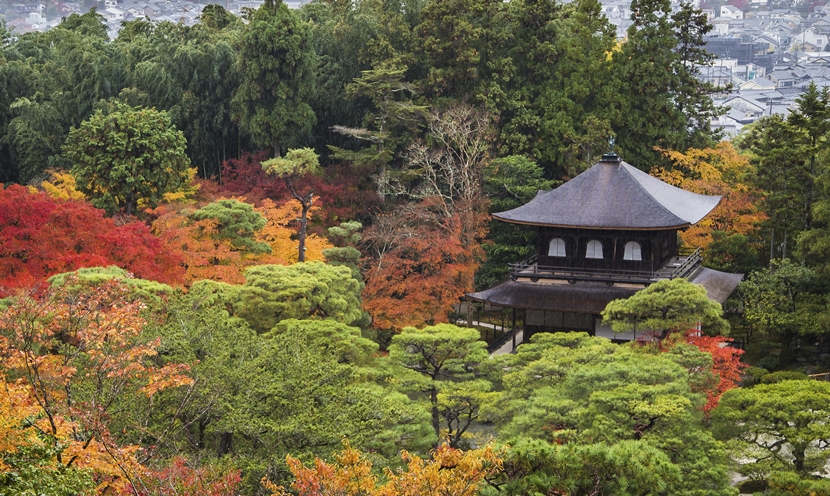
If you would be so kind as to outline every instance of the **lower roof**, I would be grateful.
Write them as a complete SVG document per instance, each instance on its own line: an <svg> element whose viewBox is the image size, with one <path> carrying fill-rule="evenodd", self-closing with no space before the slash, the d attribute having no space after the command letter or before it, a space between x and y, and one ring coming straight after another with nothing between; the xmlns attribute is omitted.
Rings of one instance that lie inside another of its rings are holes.
<svg viewBox="0 0 830 496"><path fill-rule="evenodd" d="M631 296L642 288L625 287L597 282L577 282L573 284L549 284L519 280L510 280L487 290L466 294L470 299L489 303L496 306L524 309L600 314L610 301ZM727 273L701 267L692 273L688 280L704 287L710 300L723 303L735 289L743 278L742 274Z"/></svg>

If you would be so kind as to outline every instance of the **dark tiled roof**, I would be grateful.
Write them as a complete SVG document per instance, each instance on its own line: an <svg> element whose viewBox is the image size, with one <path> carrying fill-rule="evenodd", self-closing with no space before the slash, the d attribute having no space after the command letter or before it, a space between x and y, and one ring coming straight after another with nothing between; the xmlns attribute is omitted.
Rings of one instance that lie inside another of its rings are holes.
<svg viewBox="0 0 830 496"><path fill-rule="evenodd" d="M626 288L615 286L608 286L604 283L580 282L573 284L545 284L517 281L508 281L490 289L481 292L466 294L472 299L490 303L494 305L515 308L573 312L582 313L599 314L611 300L630 297L640 289Z"/></svg>
<svg viewBox="0 0 830 496"><path fill-rule="evenodd" d="M722 272L707 268L699 267L688 279L689 281L703 286L706 290L709 299L722 304L736 288L743 278L743 274L728 273Z"/></svg>
<svg viewBox="0 0 830 496"><path fill-rule="evenodd" d="M720 202L720 197L695 194L670 185L651 176L622 161L604 160L556 189L538 193L536 197L525 205L509 211L493 214L499 220L521 224L563 227L575 227L599 229L678 229L696 223L711 211Z"/></svg>
<svg viewBox="0 0 830 496"><path fill-rule="evenodd" d="M537 282L515 281L510 280L484 291L465 295L474 300L486 302L494 305L513 308L598 314L613 300L629 297L643 288L632 288L593 282L577 282L573 284L546 284ZM727 273L700 267L688 278L690 282L702 285L710 299L722 304L736 288L743 278L742 274Z"/></svg>

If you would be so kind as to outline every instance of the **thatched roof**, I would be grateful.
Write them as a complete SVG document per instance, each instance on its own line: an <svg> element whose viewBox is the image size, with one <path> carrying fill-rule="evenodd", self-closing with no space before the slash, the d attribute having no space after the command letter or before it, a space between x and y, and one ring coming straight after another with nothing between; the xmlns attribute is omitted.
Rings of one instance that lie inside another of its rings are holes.
<svg viewBox="0 0 830 496"><path fill-rule="evenodd" d="M677 188L647 174L610 154L604 156L602 161L556 189L538 193L536 197L525 205L509 211L492 214L496 218L505 222L543 226L603 229L659 230L668 229L680 229L696 223L717 206L721 197L696 194Z"/></svg>

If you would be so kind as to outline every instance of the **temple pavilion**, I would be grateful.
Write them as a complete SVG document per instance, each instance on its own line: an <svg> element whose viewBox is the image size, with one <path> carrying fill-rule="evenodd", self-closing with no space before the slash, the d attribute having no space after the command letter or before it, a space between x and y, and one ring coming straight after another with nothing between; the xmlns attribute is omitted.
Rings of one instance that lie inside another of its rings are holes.
<svg viewBox="0 0 830 496"><path fill-rule="evenodd" d="M597 164L556 189L538 192L533 200L515 209L494 214L495 218L504 222L537 226L537 252L526 260L510 265L510 279L492 288L466 295L472 300L513 309L514 320L518 312L523 312L524 341L537 332L580 331L617 340L637 339L636 332L614 334L610 327L601 325L600 313L611 300L628 297L658 280L683 277L704 287L710 299L723 303L742 279L742 274L730 274L702 267L701 250L680 255L678 248L678 232L700 221L719 204L721 197L696 194L670 185L643 172L609 153Z"/></svg>

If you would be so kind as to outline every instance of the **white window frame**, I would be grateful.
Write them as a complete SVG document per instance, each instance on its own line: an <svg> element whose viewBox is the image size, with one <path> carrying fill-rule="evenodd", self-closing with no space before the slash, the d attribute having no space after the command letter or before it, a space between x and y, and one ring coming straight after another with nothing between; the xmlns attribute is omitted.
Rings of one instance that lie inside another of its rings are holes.
<svg viewBox="0 0 830 496"><path fill-rule="evenodd" d="M602 243L598 240L594 239L587 242L585 258L590 259L603 259L603 252Z"/></svg>
<svg viewBox="0 0 830 496"><path fill-rule="evenodd" d="M564 240L561 238L552 238L549 244L548 257L566 257L566 246Z"/></svg>
<svg viewBox="0 0 830 496"><path fill-rule="evenodd" d="M641 246L638 242L634 241L630 241L625 244L624 251L624 255L623 259L629 261L642 261L642 251Z"/></svg>

